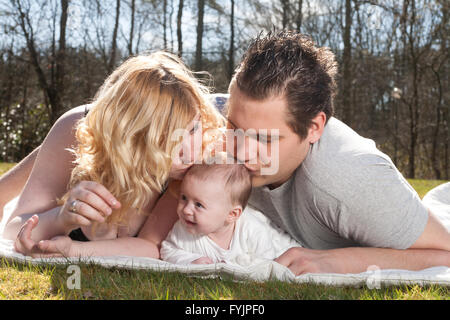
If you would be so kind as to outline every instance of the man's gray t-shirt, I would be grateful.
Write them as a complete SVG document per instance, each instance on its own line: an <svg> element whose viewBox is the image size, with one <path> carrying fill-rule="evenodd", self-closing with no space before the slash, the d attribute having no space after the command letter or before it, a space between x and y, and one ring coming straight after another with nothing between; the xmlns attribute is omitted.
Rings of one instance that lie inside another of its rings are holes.
<svg viewBox="0 0 450 320"><path fill-rule="evenodd" d="M362 137L336 118L331 117L319 141L311 145L308 155L287 182L272 191L266 186L254 188L249 201L249 205L261 211L305 247L315 249L328 249L353 246L366 246L405 249L411 246L423 232L428 219L428 214L418 195L396 168L388 156L379 151L373 141Z"/></svg>

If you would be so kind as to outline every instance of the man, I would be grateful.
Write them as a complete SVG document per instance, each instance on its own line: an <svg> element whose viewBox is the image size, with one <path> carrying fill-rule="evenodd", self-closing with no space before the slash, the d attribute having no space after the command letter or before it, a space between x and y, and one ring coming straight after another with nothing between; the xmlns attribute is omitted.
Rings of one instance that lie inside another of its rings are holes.
<svg viewBox="0 0 450 320"><path fill-rule="evenodd" d="M317 48L309 38L298 33L282 32L259 37L251 44L229 86L228 119L230 128L248 130L279 129L279 136L269 136L268 141L258 141L259 148L265 148L276 139L279 146L279 170L275 175L261 175L263 166L256 151L244 153L247 168L252 172L254 189L249 204L261 211L298 241L306 248L321 250L293 249L278 257L278 262L287 266L296 274L307 272L361 272L371 265L387 268L421 269L433 265L450 265L450 233L422 203L417 194L402 176L388 157L377 149L373 141L361 137L342 122L333 117L333 100L335 93L335 77L337 66L331 51L326 48Z"/></svg>

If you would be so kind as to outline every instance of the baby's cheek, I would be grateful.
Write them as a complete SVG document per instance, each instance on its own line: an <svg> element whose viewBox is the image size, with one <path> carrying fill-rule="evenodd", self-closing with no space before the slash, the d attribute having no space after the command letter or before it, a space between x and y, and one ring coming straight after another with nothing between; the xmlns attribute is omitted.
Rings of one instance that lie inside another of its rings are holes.
<svg viewBox="0 0 450 320"><path fill-rule="evenodd" d="M183 208L182 204L179 203L177 206L176 212L177 212L178 217L180 217L182 213L182 208Z"/></svg>

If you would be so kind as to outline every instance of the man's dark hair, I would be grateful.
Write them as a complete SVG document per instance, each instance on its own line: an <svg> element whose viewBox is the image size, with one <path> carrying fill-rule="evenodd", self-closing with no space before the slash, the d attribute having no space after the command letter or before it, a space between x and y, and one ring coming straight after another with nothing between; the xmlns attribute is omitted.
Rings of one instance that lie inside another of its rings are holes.
<svg viewBox="0 0 450 320"><path fill-rule="evenodd" d="M288 108L287 123L300 138L306 138L312 120L321 110L325 113L328 121L334 112L333 101L336 89L335 78L337 67L334 55L328 47L317 48L309 36L290 31L282 31L278 33L269 32L265 37L261 33L250 45L234 75L233 82L242 93L250 98L260 100L282 95L286 98Z"/></svg>

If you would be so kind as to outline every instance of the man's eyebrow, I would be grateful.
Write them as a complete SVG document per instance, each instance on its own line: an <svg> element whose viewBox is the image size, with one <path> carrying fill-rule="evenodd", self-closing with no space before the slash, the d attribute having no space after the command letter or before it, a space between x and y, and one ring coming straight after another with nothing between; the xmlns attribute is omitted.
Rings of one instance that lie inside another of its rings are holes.
<svg viewBox="0 0 450 320"><path fill-rule="evenodd" d="M278 139L283 138L283 136L279 134L278 135L271 133L272 129L266 129L268 134L263 134L265 135L267 140L272 140L272 138ZM251 136L255 139L259 140L261 135L259 132L256 132L256 134L246 131L248 132L245 132L246 135ZM239 127L232 122L229 118L226 118L226 119L234 128L235 129L239 129Z"/></svg>

